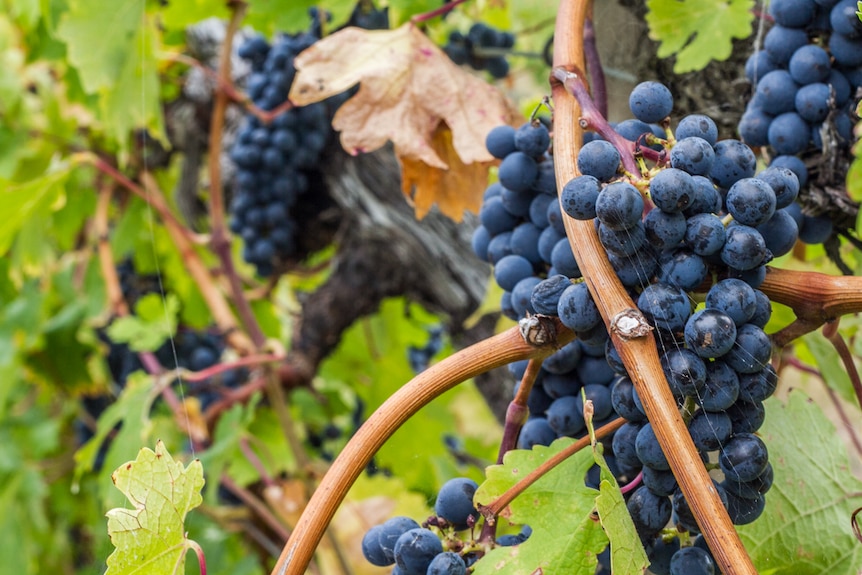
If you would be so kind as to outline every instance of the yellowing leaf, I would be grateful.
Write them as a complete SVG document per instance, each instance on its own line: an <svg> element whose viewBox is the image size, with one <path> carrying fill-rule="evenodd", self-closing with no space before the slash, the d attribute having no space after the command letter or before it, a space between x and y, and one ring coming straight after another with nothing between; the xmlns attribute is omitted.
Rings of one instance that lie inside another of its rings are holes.
<svg viewBox="0 0 862 575"><path fill-rule="evenodd" d="M184 572L185 553L192 543L185 536L184 522L186 514L202 502L201 491L204 481L201 463L196 460L184 468L181 462L175 462L160 440L153 451L147 448L141 449L136 460L123 465L114 472L112 478L116 486L132 503L133 509L116 508L108 511L108 532L116 549L107 559L107 575L171 575Z"/></svg>
<svg viewBox="0 0 862 575"><path fill-rule="evenodd" d="M673 71L678 74L702 69L712 60L725 60L731 55L733 38L746 38L751 34L752 10L754 4L752 0L647 0L648 11L646 18L651 38L660 42L657 56L665 58L675 54L677 59Z"/></svg>
<svg viewBox="0 0 862 575"><path fill-rule="evenodd" d="M295 63L299 71L292 86L290 98L296 105L306 105L343 92L359 83L359 91L338 110L332 126L340 132L342 145L349 152L354 154L375 150L391 140L400 159L420 162L439 169L461 170L461 165L452 165L456 154L462 164L493 161L484 144L485 136L493 127L510 122L515 114L504 96L494 87L454 65L445 54L414 26L408 23L394 30L374 31L346 28L318 42L298 56ZM451 143L441 147L442 122L451 130ZM422 196L422 206L431 206Z"/></svg>
<svg viewBox="0 0 862 575"><path fill-rule="evenodd" d="M449 165L448 169L442 169L411 158L402 158L402 190L408 197L412 197L417 219L424 217L436 201L443 214L456 221L462 220L464 209L478 214L487 180L487 172L491 162L463 163L453 148L451 131L444 124L440 124L431 141L432 149Z"/></svg>

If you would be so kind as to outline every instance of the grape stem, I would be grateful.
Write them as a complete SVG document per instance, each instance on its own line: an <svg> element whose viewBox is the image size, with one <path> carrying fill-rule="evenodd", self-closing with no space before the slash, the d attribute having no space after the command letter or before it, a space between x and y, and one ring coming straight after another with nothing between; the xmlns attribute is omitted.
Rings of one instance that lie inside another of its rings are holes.
<svg viewBox="0 0 862 575"><path fill-rule="evenodd" d="M485 519L486 525L495 524L496 518L516 497L522 493L534 483L561 463L581 450L589 446L591 441L588 434L581 438L546 460L539 466L487 505L479 505L478 509ZM596 437L601 438L611 434L622 426L627 421L621 417L596 430Z"/></svg>
<svg viewBox="0 0 862 575"><path fill-rule="evenodd" d="M197 557L198 562L201 575L207 575L207 570L205 556L204 552L201 546L196 542L192 540L186 539L186 546L194 551Z"/></svg>
<svg viewBox="0 0 862 575"><path fill-rule="evenodd" d="M585 19L584 30L584 50L587 68L590 78L590 85L594 100L598 111L604 118L608 118L608 99L607 88L603 69L596 41L596 34L592 18L592 5L589 16Z"/></svg>
<svg viewBox="0 0 862 575"><path fill-rule="evenodd" d="M425 370L403 386L377 409L356 432L336 459L313 494L272 571L272 575L302 575L336 510L351 486L379 448L404 422L439 395L468 379L489 370L515 361L549 356L557 349L551 344L539 347L526 343L516 326L502 333L464 349ZM557 328L557 345L563 345L573 339L574 334L556 320Z"/></svg>
<svg viewBox="0 0 862 575"><path fill-rule="evenodd" d="M822 333L835 348L843 363L852 384L858 402L862 408L862 381L852 355L843 337L838 331L838 325L840 320L838 319L826 323L822 329Z"/></svg>
<svg viewBox="0 0 862 575"><path fill-rule="evenodd" d="M653 333L626 340L611 332L611 338L642 401L648 418L653 425L662 450L667 456L673 473L722 572L728 575L755 575L756 571L739 538L688 433L666 381L661 367ZM589 0L560 0L555 33L552 90L559 127L555 128L554 145L555 166L558 191L577 174L576 156L582 142L582 123L574 121L581 115L581 106L588 106L586 116L591 119L597 112L586 91L580 72L583 66L582 39L583 25ZM564 213L563 219L571 248L586 280L589 290L607 325L620 311L636 307L616 276L599 241L593 221L576 221ZM634 174L638 173L630 148L626 145L620 152L626 169ZM619 146L605 121L601 128L614 146Z"/></svg>
<svg viewBox="0 0 862 575"><path fill-rule="evenodd" d="M635 159L634 148L634 143L624 138L613 129L602 114L590 95L584 80L584 75L579 66L575 65L569 65L565 68L555 67L551 76L562 84L569 93L573 95L580 105L582 110L577 121L581 129L591 129L597 132L617 149L620 155L623 168L633 176L639 179L640 169Z"/></svg>
<svg viewBox="0 0 862 575"><path fill-rule="evenodd" d="M415 15L411 19L411 23L416 24L427 21L450 12L457 6L468 1L466 0L450 0L440 7L425 13Z"/></svg>

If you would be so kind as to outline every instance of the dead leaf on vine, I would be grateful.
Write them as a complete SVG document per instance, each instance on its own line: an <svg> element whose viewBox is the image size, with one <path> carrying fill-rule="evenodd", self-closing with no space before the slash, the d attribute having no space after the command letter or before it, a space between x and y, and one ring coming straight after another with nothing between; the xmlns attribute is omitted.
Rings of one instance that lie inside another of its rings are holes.
<svg viewBox="0 0 862 575"><path fill-rule="evenodd" d="M432 149L448 164L449 169L440 169L411 158L402 158L402 191L413 200L416 217L422 219L428 212L436 201L441 212L454 221L460 221L465 210L477 213L481 205L483 195L487 182L487 173L491 162L475 162L471 164L464 164L455 151L452 143L453 135L446 125L441 122L433 136L431 142Z"/></svg>
<svg viewBox="0 0 862 575"><path fill-rule="evenodd" d="M493 161L484 144L486 135L493 127L514 121L517 113L500 91L490 84L458 67L416 27L408 23L394 30L376 31L346 28L319 41L296 58L295 65L299 71L293 83L289 99L298 105L306 105L343 92L359 83L360 87L357 93L337 110L332 127L340 132L342 146L351 154L373 151L392 140L397 156L403 161L419 162L441 170L461 170L463 164ZM445 154L434 138L443 122L451 132L451 141ZM435 187L428 187L422 196L433 196ZM470 201L471 209L478 209L478 204ZM446 214L452 215L453 210L447 207ZM455 156L461 161L457 164L452 161Z"/></svg>

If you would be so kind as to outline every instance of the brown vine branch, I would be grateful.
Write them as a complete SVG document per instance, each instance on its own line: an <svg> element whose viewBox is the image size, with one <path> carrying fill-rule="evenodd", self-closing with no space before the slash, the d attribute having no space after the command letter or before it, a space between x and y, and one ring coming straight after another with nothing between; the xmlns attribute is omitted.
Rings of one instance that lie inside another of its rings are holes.
<svg viewBox="0 0 862 575"><path fill-rule="evenodd" d="M541 369L542 359L532 359L528 363L515 397L509 405L506 413L503 436L498 454L497 464L502 464L505 453L515 448L519 432L527 418L528 413L527 402L530 392Z"/></svg>
<svg viewBox="0 0 862 575"><path fill-rule="evenodd" d="M491 369L519 360L548 356L556 350L552 345L537 347L526 344L516 326L507 331L462 350L431 367L403 386L372 414L351 439L337 458L312 496L308 504L272 572L273 575L301 575L308 564L323 533L350 487L383 443L407 420L436 397L464 381ZM573 334L556 321L558 345L563 345L573 338Z"/></svg>
<svg viewBox="0 0 862 575"><path fill-rule="evenodd" d="M590 445L590 436L586 435L561 451L556 453L486 506L480 506L479 510L487 522L493 524L496 520L496 516L500 514L516 497L522 493L534 483L558 465L581 450ZM596 437L600 439L609 435L617 430L627 421L623 418L619 418L596 430Z"/></svg>
<svg viewBox="0 0 862 575"><path fill-rule="evenodd" d="M563 218L569 242L593 297L603 316L614 344L642 401L649 420L653 424L658 441L706 539L721 570L728 575L755 575L756 571L739 538L686 429L664 377L659 360L655 340L651 334L623 338L617 320L624 311L637 311L634 303L620 284L606 256L591 221L578 221L564 214ZM578 173L575 158L582 141L582 134L577 119L581 116L579 104L559 81L551 85L559 127L555 126L554 153L558 189L562 189L567 182ZM555 32L554 54L555 78L570 79L567 71L574 65L582 69L584 65L582 34L589 2L585 0L561 0Z"/></svg>
<svg viewBox="0 0 862 575"><path fill-rule="evenodd" d="M843 337L838 331L839 320L837 319L827 323L823 328L822 333L835 348L841 359L852 385L857 398L857 401L862 408L862 381L852 355Z"/></svg>

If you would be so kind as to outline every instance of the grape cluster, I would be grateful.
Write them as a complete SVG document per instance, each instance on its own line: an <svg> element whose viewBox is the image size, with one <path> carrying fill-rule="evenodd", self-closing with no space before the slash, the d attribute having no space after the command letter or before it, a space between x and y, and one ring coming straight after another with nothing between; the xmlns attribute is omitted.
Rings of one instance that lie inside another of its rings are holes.
<svg viewBox="0 0 862 575"><path fill-rule="evenodd" d="M714 573L714 563L706 547L679 547L679 539L662 540L668 523L695 535L700 531L669 467L635 389L611 341L564 234L561 213L594 223L611 265L656 333L663 370L703 461L715 463L725 477L715 487L735 524L748 524L762 513L773 478L766 447L756 433L764 419L763 401L775 391L778 376L770 364L772 343L763 330L772 312L768 297L758 289L770 260L791 250L799 234L794 206L800 183L793 170L775 165L756 174L754 152L739 140L718 140L715 122L703 115L685 116L672 133L652 124L670 115L674 102L667 87L648 81L634 88L629 103L635 118L616 124L615 131L643 151L652 146L654 167L639 178L622 173L620 150L595 134L580 150L577 163L581 175L566 183L557 200L548 132L538 125L494 128L486 140L488 151L501 160L497 182L488 187L472 245L478 256L494 265L494 280L505 290L500 307L513 320L531 313L558 316L578 337L545 360L527 401L530 415L519 436L518 448L550 444L556 437L585 435L582 392L592 402L597 427L620 416L628 420L610 440L607 461L627 490L627 507L653 561L652 573ZM516 379L523 377L526 361L509 366ZM587 474L587 484L598 485L598 467ZM691 292L706 294L697 304Z"/></svg>
<svg viewBox="0 0 862 575"><path fill-rule="evenodd" d="M435 326L428 329L429 338L427 343L421 347L410 345L407 350L408 354L408 360L414 373L419 373L426 370L434 356L438 354L443 348L443 328L440 326Z"/></svg>
<svg viewBox="0 0 862 575"><path fill-rule="evenodd" d="M506 52L513 48L515 39L513 34L495 29L483 23L474 23L466 35L458 31L454 31L449 35L448 42L444 47L444 51L455 64L462 65L467 65L476 70L486 70L495 78L499 79L507 76L509 71L509 64L505 57Z"/></svg>
<svg viewBox="0 0 862 575"><path fill-rule="evenodd" d="M812 149L819 153L829 147L848 147L853 138L852 130L857 92L862 84L862 24L856 14L856 0L775 0L769 4L769 12L775 23L765 36L763 48L750 56L745 67L746 78L754 85L754 94L737 126L741 137L750 146L769 146L776 157L771 164L793 169L804 188L808 175L806 167L799 157ZM800 239L807 243L821 243L831 236L833 227L829 218L802 215L797 207L793 216L800 222Z"/></svg>
<svg viewBox="0 0 862 575"><path fill-rule="evenodd" d="M230 206L231 215L230 230L241 236L244 242L243 258L255 266L259 275L268 276L296 255L298 224L292 216L295 206L309 191L309 181L330 135L329 112L324 102L284 111L268 125L252 114L247 115L230 155L237 168L236 181L237 191ZM312 45L318 39L308 32L295 35L279 35L271 46L263 37L255 36L240 47L239 55L250 62L252 70L247 83L248 95L258 108L270 111L285 103L295 74L294 59L299 53Z"/></svg>
<svg viewBox="0 0 862 575"><path fill-rule="evenodd" d="M411 518L400 516L391 518L382 524L372 527L365 535L362 542L362 553L369 562L377 566L394 566L393 575L466 575L468 569L479 557L477 550L481 548L472 537L472 530L481 516L472 503L478 484L470 478L458 477L445 482L437 496L434 509L435 514L421 526ZM519 534L500 535L493 545L500 546L518 545L529 538L531 531L528 526L524 526ZM471 535L462 539L457 534L468 530Z"/></svg>

